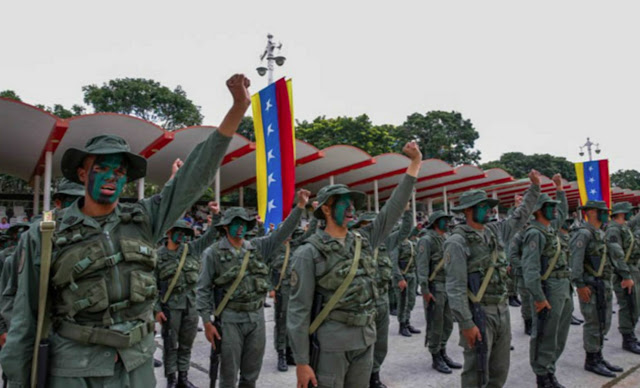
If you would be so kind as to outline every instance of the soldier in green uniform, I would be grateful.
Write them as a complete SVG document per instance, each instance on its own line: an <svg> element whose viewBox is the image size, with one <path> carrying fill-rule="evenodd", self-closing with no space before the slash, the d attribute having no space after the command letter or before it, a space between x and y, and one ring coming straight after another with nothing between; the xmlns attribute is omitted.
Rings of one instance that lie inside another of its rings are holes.
<svg viewBox="0 0 640 388"><path fill-rule="evenodd" d="M511 244L520 237L517 233L510 242L506 242L507 244L507 256L510 264L508 267L508 275L507 284L509 300L509 305L513 307L522 307L522 301L518 297L519 292L520 292L517 280L518 280L517 271L513 270L513 263L512 259ZM514 195L514 206L508 210L508 215L509 215L521 204L523 197L519 194ZM521 275L521 266L520 268L520 277Z"/></svg>
<svg viewBox="0 0 640 388"><path fill-rule="evenodd" d="M123 204L118 201L125 183L143 177L146 172L146 160L132 152L124 139L111 135L101 135L89 140L84 150L73 148L67 150L62 159L62 172L67 179L85 184L85 196L57 214L53 241L49 287L51 330L43 333L49 344L48 386L68 388L94 386L144 387L154 386L153 355L155 349L153 311L157 296L155 276L156 257L155 244L189 206L202 196L212 182L232 137L250 104L249 81L242 75L236 75L226 82L235 102L216 131L194 149L174 178L167 183L159 194L132 204ZM40 334L36 333L41 257L42 238L29 236L18 265L19 278L12 323L4 351L0 353L0 361L12 387L28 386L35 341Z"/></svg>
<svg viewBox="0 0 640 388"><path fill-rule="evenodd" d="M634 332L640 313L640 271L638 267L640 259L640 242L634 233L634 229L640 224L640 217L632 217L632 206L628 201L614 204L612 210L612 221L607 226L605 236L609 253L613 260L622 261L628 266L634 285L631 289L623 289L621 286L623 279L617 272L613 276L613 286L619 306L618 317L619 324L618 328L623 337L622 348L636 354L640 354L640 346Z"/></svg>
<svg viewBox="0 0 640 388"><path fill-rule="evenodd" d="M556 200L551 199L547 194L541 194L534 210L535 220L530 223L523 235L523 248L522 262L525 285L529 291L534 305L532 313L534 317L530 342L530 363L536 376L538 386L546 388L561 387L555 376L556 363L563 351L568 336L573 308L570 283L570 270L565 242L558 235L557 228L564 223L568 212L568 205L562 186L561 176L557 174L552 178L556 184Z"/></svg>
<svg viewBox="0 0 640 388"><path fill-rule="evenodd" d="M202 252L212 244L218 236L216 228L212 227L210 220L208 230L200 238L193 240L194 232L190 224L186 220L182 219L175 222L173 226L167 233L166 245L160 247L157 252L158 260L156 271L156 279L159 290L159 296L155 309L156 321L163 326L164 347L163 352L164 368L168 388L182 387L189 388L195 387L188 379L188 373L190 366L192 346L197 333L198 323L198 316L195 304L196 300L195 288L200 273ZM219 205L214 202L209 202L208 206L218 223ZM176 380L176 371L178 375Z"/></svg>
<svg viewBox="0 0 640 388"><path fill-rule="evenodd" d="M395 290L398 307L397 317L399 324L399 334L406 337L410 337L414 334L418 334L422 332L410 324L411 313L415 305L417 289L416 243L408 237L400 241L392 252L391 257L393 265Z"/></svg>
<svg viewBox="0 0 640 388"><path fill-rule="evenodd" d="M197 310L203 321L207 340L215 347L215 340L222 340L220 352L220 388L243 387L255 387L259 376L265 350L266 336L263 303L270 288L269 273L270 258L296 229L309 197L309 192L301 189L298 193L297 205L278 229L266 236L245 240L246 231L252 229L256 219L249 217L244 208L231 208L226 211L221 222L215 226L223 231L223 236L213 246L206 250L203 259L204 266L198 282L197 291ZM213 314L222 321L222 333L218 332L211 320Z"/></svg>
<svg viewBox="0 0 640 388"><path fill-rule="evenodd" d="M376 276L377 267L374 261L374 251L391 232L408 202L420 168L422 155L416 143L411 141L403 149L411 160L406 174L373 222L355 232L348 231L347 225L354 217L354 210L364 203L365 193L350 190L347 186L338 184L322 187L317 197L320 206L314 211L315 217L326 221L326 226L308 239L294 254L294 266L291 276L292 291L287 322L288 330L297 367L297 388L307 388L309 384L322 387L366 387L371 379L374 345L376 341L376 302L379 297ZM317 365L311 365L309 334L318 339ZM313 302L323 310L312 318Z"/></svg>
<svg viewBox="0 0 640 388"><path fill-rule="evenodd" d="M426 343L432 356L432 367L439 372L447 374L453 373L451 369L461 369L462 365L451 360L446 353L446 345L453 329L453 318L446 292L446 277L444 267L444 261L443 248L446 235L449 230L449 223L451 216L443 211L436 211L430 216L423 235L418 242L417 264L418 270L418 279L421 289L426 321L427 322Z"/></svg>
<svg viewBox="0 0 640 388"><path fill-rule="evenodd" d="M466 224L456 226L445 242L444 249L447 294L453 315L460 328L460 345L464 350L464 364L461 378L463 387L480 386L478 370L484 371L487 386L500 387L505 384L508 374L510 359L511 327L507 296L506 282L508 262L505 253L505 242L510 240L514 234L521 230L529 219L540 192L540 174L533 169L529 175L532 184L525 194L522 204L507 218L496 222L489 222L491 208L497 204L497 200L490 199L483 190L466 191L460 198L460 204L451 210L465 214ZM470 307L472 302L480 305L486 316L485 322L475 322ZM478 340L486 344L486 363L479 365L475 347ZM469 291L472 279L477 279L484 285L478 290ZM478 325L485 324L485 332L481 334Z"/></svg>
<svg viewBox="0 0 640 388"><path fill-rule="evenodd" d="M531 335L532 327L533 305L530 293L527 289L524 281L522 260L523 248L523 231L516 234L512 240L511 240L508 253L510 265L510 271L514 280L516 288L521 297L521 305L520 309L524 324L524 331L526 335Z"/></svg>
<svg viewBox="0 0 640 388"><path fill-rule="evenodd" d="M572 280L576 287L580 301L580 308L585 321L583 328L583 342L586 353L585 370L607 377L615 377L614 372L622 372L623 369L606 361L602 354L604 338L610 327L612 312L612 285L611 281L614 271L623 279L620 284L622 289L632 290L634 284L626 264L614 255L610 255L608 251L604 232L601 228L609 219L609 209L604 201L589 201L579 209L586 211L587 222L583 222L576 230L570 239L570 246L572 269Z"/></svg>
<svg viewBox="0 0 640 388"><path fill-rule="evenodd" d="M19 241L21 241L21 235L29 229L30 225L26 223L16 223L6 230L6 236L7 245L0 253L0 271L1 275L0 280L0 291L3 295L9 281L10 274L13 272L14 253L19 250ZM0 297L0 347L4 347L11 321L10 312L2 313L9 301L4 299L3 297Z"/></svg>

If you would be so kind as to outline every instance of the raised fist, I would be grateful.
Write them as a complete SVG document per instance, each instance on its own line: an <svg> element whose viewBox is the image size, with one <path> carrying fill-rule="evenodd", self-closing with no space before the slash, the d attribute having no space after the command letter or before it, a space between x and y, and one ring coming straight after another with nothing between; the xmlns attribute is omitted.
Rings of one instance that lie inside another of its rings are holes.
<svg viewBox="0 0 640 388"><path fill-rule="evenodd" d="M235 104L239 104L243 106L249 106L251 99L250 94L248 89L250 86L250 80L243 74L234 74L226 83L228 88L233 98Z"/></svg>

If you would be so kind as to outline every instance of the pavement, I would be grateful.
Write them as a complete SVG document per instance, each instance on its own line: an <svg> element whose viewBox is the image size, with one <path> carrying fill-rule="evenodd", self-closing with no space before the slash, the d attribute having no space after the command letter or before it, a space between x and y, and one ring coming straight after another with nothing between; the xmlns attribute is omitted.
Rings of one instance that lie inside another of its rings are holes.
<svg viewBox="0 0 640 388"><path fill-rule="evenodd" d="M381 380L390 388L417 387L460 387L460 371L455 371L450 375L440 374L431 368L431 357L424 345L424 337L425 319L422 301L418 299L412 315L412 324L424 332L407 339L399 335L396 317L391 317L389 340L389 352L381 370ZM640 356L621 349L622 338L617 329L617 314L613 314L612 327L605 342L604 355L608 361L623 367L625 371L612 380L583 370L585 354L582 345L582 326L572 326L564 353L558 363L556 375L560 383L568 387L592 388L599 387L640 388ZM509 376L505 387L530 388L536 387L534 375L529 364L529 337L524 334L524 327L519 308L510 307L513 337L512 343L515 349L511 353L511 360ZM295 367L290 367L288 372L277 372L277 355L273 347L274 308L266 308L265 315L267 326L267 344L260 376L256 387L295 387L296 382ZM192 367L189 374L191 381L199 387L209 387L208 369L210 346L202 333L198 333L192 356ZM447 351L451 358L462 363L462 349L458 346L459 334L456 324L452 336L448 344ZM162 367L155 370L159 388L166 384ZM574 314L581 318L576 298ZM160 347L156 352L156 358L162 359ZM158 345L162 346L162 338L157 338ZM269 299L269 303L273 305L273 300Z"/></svg>

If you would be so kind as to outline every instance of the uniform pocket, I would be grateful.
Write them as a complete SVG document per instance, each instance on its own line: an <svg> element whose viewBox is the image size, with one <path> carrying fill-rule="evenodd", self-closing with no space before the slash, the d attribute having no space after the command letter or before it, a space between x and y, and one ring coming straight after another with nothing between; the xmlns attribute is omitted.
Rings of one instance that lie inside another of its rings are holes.
<svg viewBox="0 0 640 388"><path fill-rule="evenodd" d="M90 279L84 279L75 283L73 290L70 288L63 289L60 294L63 302L60 312L67 314L71 318L81 311L94 312L102 311L108 308L109 304L107 288L105 279L101 278L97 279L94 278Z"/></svg>
<svg viewBox="0 0 640 388"><path fill-rule="evenodd" d="M148 273L141 271L132 271L130 275L130 301L136 303L143 302L148 299L155 298L157 294L157 288L155 278Z"/></svg>
<svg viewBox="0 0 640 388"><path fill-rule="evenodd" d="M125 261L130 262L136 262L145 265L151 269L155 268L157 260L156 252L154 248L139 240L136 240L123 238L120 240L121 250Z"/></svg>
<svg viewBox="0 0 640 388"><path fill-rule="evenodd" d="M74 246L62 252L53 262L53 270L54 274L51 280L54 287L63 287L73 282L74 278L80 277L80 273L84 277L105 267L105 261L100 259L106 257L99 241L93 241L85 245L79 246Z"/></svg>
<svg viewBox="0 0 640 388"><path fill-rule="evenodd" d="M317 374L316 377L318 383L318 387L321 388L331 388L336 387L336 375Z"/></svg>

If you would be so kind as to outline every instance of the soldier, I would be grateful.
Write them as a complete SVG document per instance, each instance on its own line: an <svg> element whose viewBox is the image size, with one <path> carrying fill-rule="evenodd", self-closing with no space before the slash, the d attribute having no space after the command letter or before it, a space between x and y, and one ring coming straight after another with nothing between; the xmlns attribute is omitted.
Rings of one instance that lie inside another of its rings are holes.
<svg viewBox="0 0 640 388"><path fill-rule="evenodd" d="M418 334L422 332L410 324L411 313L415 305L417 289L417 269L415 261L416 251L416 244L407 235L395 248L392 252L392 259L394 274L394 281L398 306L397 318L399 323L399 334L406 337L410 337L414 334Z"/></svg>
<svg viewBox="0 0 640 388"><path fill-rule="evenodd" d="M446 235L449 230L449 222L452 217L443 211L436 211L430 216L423 235L418 242L417 264L418 270L418 279L422 295L425 314L425 319L427 323L426 343L432 356L432 367L439 372L447 374L453 373L451 369L461 369L462 365L450 359L446 352L446 345L453 329L453 319L446 292L446 278L444 268L443 248Z"/></svg>
<svg viewBox="0 0 640 388"><path fill-rule="evenodd" d="M636 354L640 354L640 346L634 332L639 315L640 301L640 270L638 266L640 259L640 245L634 232L640 221L640 217L636 216L632 220L632 206L628 201L614 204L612 211L612 221L607 225L606 232L607 249L613 261L622 261L628 266L634 285L631 289L623 290L621 286L623 279L618 273L614 273L613 284L619 307L618 315L619 325L619 330L623 337L622 348Z"/></svg>
<svg viewBox="0 0 640 388"><path fill-rule="evenodd" d="M309 197L309 191L299 190L297 200L297 205L278 229L266 236L245 240L246 231L253 228L256 221L246 213L245 209L236 207L225 211L224 217L216 226L223 234L220 240L206 250L203 258L204 266L198 282L197 297L197 310L204 323L206 337L215 349L216 340L222 340L220 352L220 387L255 387L261 369L265 348L266 336L263 304L270 287L268 267L271 257L293 232L297 226ZM212 314L222 320L222 333L218 332L211 319Z"/></svg>
<svg viewBox="0 0 640 388"><path fill-rule="evenodd" d="M510 264L508 267L508 277L507 282L509 301L509 305L513 307L522 307L523 302L518 297L518 293L521 292L518 285L518 276L521 277L521 266L519 263L519 257L512 257L511 245L516 239L521 238L517 233L510 243L508 241L507 250L507 256ZM508 216L521 204L523 197L519 194L514 195L514 206L508 210ZM514 264L520 265L520 275L517 276L518 270L514 270ZM518 255L522 255L520 251Z"/></svg>
<svg viewBox="0 0 640 388"><path fill-rule="evenodd" d="M159 248L157 253L158 259L156 270L156 279L160 293L155 309L156 321L162 325L162 333L164 341L163 356L165 373L168 388L182 387L191 388L195 387L188 379L192 348L198 328L198 316L195 304L196 300L195 288L200 273L202 252L214 242L218 235L216 228L212 227L210 220L207 232L199 238L192 241L194 232L190 224L182 219L177 221L167 233L166 245ZM218 222L219 206L216 202L209 202L208 207Z"/></svg>
<svg viewBox="0 0 640 388"><path fill-rule="evenodd" d="M0 281L0 292L4 293L4 291L9 281L8 279L12 271L13 263L13 259L14 254L18 249L20 238L23 233L29 229L30 225L26 223L16 223L7 229L6 234L6 239L7 245L0 253L0 272L2 275ZM0 347L4 347L7 338L7 334L10 324L10 314L0 314ZM0 303L0 311L1 313L5 304L2 300Z"/></svg>
<svg viewBox="0 0 640 388"><path fill-rule="evenodd" d="M460 199L460 204L451 210L465 213L466 224L456 226L444 246L445 258L446 288L454 320L459 323L460 333L460 344L464 349L464 365L461 377L463 387L478 386L503 386L507 378L509 369L511 333L509 309L506 302L507 298L506 280L508 263L504 252L505 242L510 240L527 223L540 192L540 174L533 169L529 174L531 185L524 197L522 204L505 220L488 223L491 209L499 201L488 198L483 190L473 190L465 192Z"/></svg>
<svg viewBox="0 0 640 388"><path fill-rule="evenodd" d="M372 223L356 232L348 231L347 226L354 216L355 209L364 203L365 195L340 184L327 186L321 189L317 197L319 204L313 215L326 221L326 226L308 239L294 254L294 266L291 276L292 291L287 325L297 367L297 388L307 388L309 384L322 387L366 387L371 378L374 344L376 340L376 301L379 296L375 276L377 269L373 259L374 251L390 233L407 204L420 169L422 155L416 143L411 141L402 150L412 159L406 173L390 198ZM312 348L309 339L310 333L315 340ZM318 310L312 318L312 310Z"/></svg>
<svg viewBox="0 0 640 388"><path fill-rule="evenodd" d="M618 366L611 364L603 358L602 352L604 338L610 327L612 311L612 286L611 281L614 269L622 280L620 284L621 288L631 291L634 284L626 264L615 256L609 254L605 240L605 233L601 228L609 220L609 209L604 201L589 201L579 209L584 210L588 222L583 222L575 231L570 241L570 247L572 267L572 280L576 287L580 302L580 308L585 321L583 328L583 342L586 353L585 370L607 377L615 377L614 372L620 372L624 370Z"/></svg>
<svg viewBox="0 0 640 388"><path fill-rule="evenodd" d="M229 143L250 103L249 82L243 75L234 75L227 83L234 100L233 106L216 131L194 149L174 178L167 183L159 194L132 204L123 204L118 201L125 183L146 176L146 160L132 152L124 139L113 135L101 135L89 140L84 150L73 148L67 150L62 159L62 172L67 179L85 185L85 196L57 214L55 228L51 233L52 249L48 299L51 305L51 329L36 333L36 326L49 327L41 321L45 314L37 314L39 297L46 289L39 291L40 268L48 263L47 244L50 237L30 236L25 243L25 252L18 264L19 279L12 322L5 349L0 355L0 360L12 386L28 386L32 360L36 338L47 338L49 355L48 384L52 387L76 387L99 386L144 387L155 385L152 358L155 349L153 309L158 294L154 274L156 262L155 244L188 207L198 199L212 183ZM40 377L45 365L40 365L33 378ZM35 352L46 351L41 344Z"/></svg>
<svg viewBox="0 0 640 388"><path fill-rule="evenodd" d="M566 253L567 247L565 242L558 236L557 227L563 224L568 213L568 205L562 186L561 176L557 174L553 177L557 190L557 200L553 200L546 194L541 194L534 210L534 219L523 235L523 248L522 263L525 286L529 291L534 305L532 331L530 342L530 363L536 376L538 387L550 388L561 387L555 376L556 363L564 349L568 335L573 307L570 286L570 269Z"/></svg>
<svg viewBox="0 0 640 388"><path fill-rule="evenodd" d="M510 265L508 271L512 274L515 286L521 297L521 305L520 309L524 324L524 331L526 335L531 335L532 327L532 322L533 306L530 294L526 287L523 274L522 256L523 232L518 232L510 242L508 253Z"/></svg>
<svg viewBox="0 0 640 388"><path fill-rule="evenodd" d="M565 249L565 252L569 261L569 268L573 267L572 266L570 251L569 246L571 225L573 224L573 219L567 218L564 223L559 226L558 236L561 238L562 242L563 249ZM575 316L575 307L574 303L573 298L575 291L573 283L570 283L571 298L572 308L574 312L571 318L571 325L575 325L577 326L581 325L584 321Z"/></svg>

